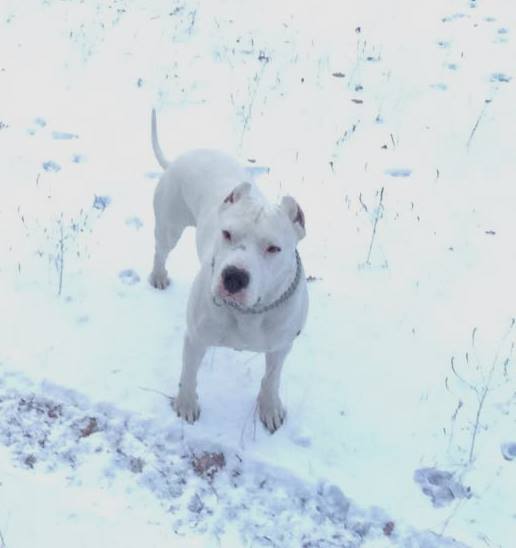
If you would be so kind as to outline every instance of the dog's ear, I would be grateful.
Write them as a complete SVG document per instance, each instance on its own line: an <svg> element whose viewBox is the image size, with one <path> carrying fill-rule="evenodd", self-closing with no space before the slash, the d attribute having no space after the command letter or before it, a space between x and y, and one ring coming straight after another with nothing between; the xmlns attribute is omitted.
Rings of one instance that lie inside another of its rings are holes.
<svg viewBox="0 0 516 548"><path fill-rule="evenodd" d="M295 199L290 196L284 196L281 202L281 206L293 224L294 229L300 241L304 237L306 233L305 226L305 217L303 211Z"/></svg>
<svg viewBox="0 0 516 548"><path fill-rule="evenodd" d="M241 198L249 193L251 189L251 183L247 182L243 182L236 186L227 197L223 200L222 208L225 209L226 207L239 201Z"/></svg>

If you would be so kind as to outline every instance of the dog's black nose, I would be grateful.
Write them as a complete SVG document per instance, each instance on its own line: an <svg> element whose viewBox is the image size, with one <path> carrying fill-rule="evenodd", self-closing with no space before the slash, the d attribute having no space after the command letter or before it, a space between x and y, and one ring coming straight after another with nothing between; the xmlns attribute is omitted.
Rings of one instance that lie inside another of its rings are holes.
<svg viewBox="0 0 516 548"><path fill-rule="evenodd" d="M248 272L244 270L238 268L234 266L228 266L223 270L222 274L223 286L230 294L234 294L244 289L248 286L250 278Z"/></svg>

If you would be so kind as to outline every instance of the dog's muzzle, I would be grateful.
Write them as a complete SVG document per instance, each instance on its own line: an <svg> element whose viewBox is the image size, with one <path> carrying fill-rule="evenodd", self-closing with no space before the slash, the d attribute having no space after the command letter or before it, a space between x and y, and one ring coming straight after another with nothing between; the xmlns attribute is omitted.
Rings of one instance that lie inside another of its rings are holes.
<svg viewBox="0 0 516 548"><path fill-rule="evenodd" d="M240 269L234 266L227 266L223 271L221 275L224 289L230 294L235 294L246 288L249 284L250 278L249 274L246 270Z"/></svg>

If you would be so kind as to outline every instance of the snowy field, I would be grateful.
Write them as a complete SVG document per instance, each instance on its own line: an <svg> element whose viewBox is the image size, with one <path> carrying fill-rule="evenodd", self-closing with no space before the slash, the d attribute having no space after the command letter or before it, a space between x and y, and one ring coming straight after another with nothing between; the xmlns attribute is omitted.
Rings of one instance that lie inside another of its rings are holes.
<svg viewBox="0 0 516 548"><path fill-rule="evenodd" d="M516 6L513 0L281 1L1 0L0 17L0 548L121 547L431 547L516 547L516 375L513 350L516 339L516 106ZM228 150L245 162L268 197L293 194L306 212L307 236L298 247L309 279L310 307L308 323L285 364L281 394L289 414L283 427L271 436L256 417L256 396L264 367L262 355L211 348L199 373L201 418L194 426L179 422L170 406L179 378L187 296L197 265L192 232L186 233L167 263L174 283L163 293L147 284L153 253L152 195L160 172L150 146L150 111L157 107L161 143L168 158L201 145Z"/></svg>

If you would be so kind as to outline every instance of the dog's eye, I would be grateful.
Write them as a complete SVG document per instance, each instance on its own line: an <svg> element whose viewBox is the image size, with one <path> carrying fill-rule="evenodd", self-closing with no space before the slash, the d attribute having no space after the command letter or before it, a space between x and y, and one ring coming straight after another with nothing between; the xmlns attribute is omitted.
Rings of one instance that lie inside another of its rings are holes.
<svg viewBox="0 0 516 548"><path fill-rule="evenodd" d="M271 245L267 247L267 252L271 254L275 254L280 252L281 250L281 248L277 246L273 245Z"/></svg>
<svg viewBox="0 0 516 548"><path fill-rule="evenodd" d="M222 232L223 238L227 241L231 241L232 237L230 232L226 230L223 230Z"/></svg>

